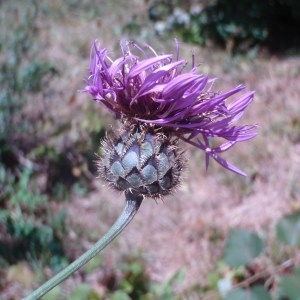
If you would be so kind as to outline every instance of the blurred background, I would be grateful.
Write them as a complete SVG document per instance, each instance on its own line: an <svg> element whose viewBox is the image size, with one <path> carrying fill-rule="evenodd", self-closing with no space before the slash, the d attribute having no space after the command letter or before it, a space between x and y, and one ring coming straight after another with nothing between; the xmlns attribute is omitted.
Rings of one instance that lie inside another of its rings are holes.
<svg viewBox="0 0 300 300"><path fill-rule="evenodd" d="M162 201L146 200L132 224L100 255L49 294L43 299L245 299L246 295L255 299L299 299L300 263L300 2L296 0L244 0L235 2L227 0L172 0L122 0L10 1L0 0L0 276L0 300L20 299L91 247L105 232L118 216L124 204L124 197L106 187L97 177L95 162L102 137L118 124L111 115L78 90L84 87L88 69L91 43L96 39L116 58L120 56L119 42L124 38L142 44L149 44L159 53L175 53L175 36L180 40L180 57L189 60L194 52L200 72L218 78L216 89L225 91L241 83L245 84L248 90L256 90L255 100L246 112L242 122L259 125L258 137L228 152L223 156L247 173L248 177L242 178L223 169L213 162L206 173L203 153L187 145L189 162L183 183L178 192Z"/></svg>

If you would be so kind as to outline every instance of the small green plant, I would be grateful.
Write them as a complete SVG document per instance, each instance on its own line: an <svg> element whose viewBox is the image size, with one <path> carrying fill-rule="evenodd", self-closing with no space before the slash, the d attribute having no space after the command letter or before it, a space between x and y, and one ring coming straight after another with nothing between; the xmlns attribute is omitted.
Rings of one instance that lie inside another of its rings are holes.
<svg viewBox="0 0 300 300"><path fill-rule="evenodd" d="M33 268L37 263L42 266L49 265L55 270L58 270L67 263L62 246L62 240L65 229L65 217L66 211L62 211L54 216L47 204L47 197L39 193L37 189L33 186L31 181L32 173L30 169L23 169L18 179L11 173L0 166L0 185L7 187L0 196L0 208L1 210L0 217L2 236L0 240L0 256L8 263L15 263L19 260L25 259L32 263Z"/></svg>
<svg viewBox="0 0 300 300"><path fill-rule="evenodd" d="M171 277L162 283L154 283L149 276L145 270L143 258L139 256L130 258L125 262L121 268L121 272L122 274L121 278L117 283L115 287L115 291L111 293L112 299L122 299L118 298L122 293L124 299L136 299L147 300L162 299L166 300L170 299L178 299L174 291L174 287L182 282L184 278L184 274L183 271L178 271Z"/></svg>
<svg viewBox="0 0 300 300"><path fill-rule="evenodd" d="M299 284L300 280L300 273L296 258L298 250L300 246L300 211L280 218L276 226L276 240L266 245L265 239L253 232L241 229L232 229L229 233L224 252L224 262L230 269L223 278L219 279L219 289L224 300L247 299L255 300L282 299L299 300L300 290ZM281 260L278 260L279 254L277 249L281 249ZM289 256L286 260L284 249L288 252ZM273 247L279 243L281 246L276 248L275 253Z"/></svg>

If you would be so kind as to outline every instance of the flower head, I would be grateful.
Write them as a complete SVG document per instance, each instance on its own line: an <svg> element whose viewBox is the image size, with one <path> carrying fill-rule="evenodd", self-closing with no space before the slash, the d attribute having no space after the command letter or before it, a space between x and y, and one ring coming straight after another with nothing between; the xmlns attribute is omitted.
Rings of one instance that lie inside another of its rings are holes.
<svg viewBox="0 0 300 300"><path fill-rule="evenodd" d="M178 59L178 43L177 47L177 54L174 59L172 54L159 55L149 46L151 57L147 56L146 51L131 42L121 44L122 56L114 60L109 56L107 49L101 49L95 40L91 50L90 65L90 73L87 79L87 84L83 91L92 95L94 100L114 113L115 117L133 123L147 123L161 128L188 143L204 151L206 155L206 168L210 157L214 159L224 167L241 175L246 174L219 156L219 154L231 148L238 142L249 140L257 134L255 125L234 125L243 114L245 109L253 101L254 90L237 96L245 87L240 85L224 93L212 91L214 80L207 76L199 73L194 63L194 55L192 59L192 67L186 71L187 61ZM214 138L221 138L224 142L212 148L210 140ZM143 58L133 54L134 50L139 51ZM231 96L235 96L232 101L228 103Z"/></svg>

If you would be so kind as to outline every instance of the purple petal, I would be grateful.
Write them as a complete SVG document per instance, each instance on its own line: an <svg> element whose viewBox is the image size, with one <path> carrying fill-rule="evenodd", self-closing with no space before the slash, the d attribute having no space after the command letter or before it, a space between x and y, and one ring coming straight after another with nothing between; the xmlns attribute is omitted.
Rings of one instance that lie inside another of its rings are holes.
<svg viewBox="0 0 300 300"><path fill-rule="evenodd" d="M135 64L131 69L128 75L128 78L132 78L136 76L150 67L157 63L161 61L172 57L172 55L163 55L152 58L146 59L142 61Z"/></svg>
<svg viewBox="0 0 300 300"><path fill-rule="evenodd" d="M162 98L167 99L174 99L182 97L183 94L189 89L195 85L202 83L200 82L206 79L202 76L196 75L192 75L188 73L189 74L181 74L179 75L171 81L167 85L162 92Z"/></svg>
<svg viewBox="0 0 300 300"><path fill-rule="evenodd" d="M144 81L139 90L139 91L135 97L143 96L144 95L148 93L156 91L160 91L163 89L160 89L166 85L158 84L160 79L165 76L169 74L172 69L174 69L183 63L185 62L183 61L179 61L164 66L156 70L152 73L147 76ZM156 88L154 90L154 87L158 87Z"/></svg>
<svg viewBox="0 0 300 300"><path fill-rule="evenodd" d="M114 77L119 70L128 60L131 60L135 57L133 56L125 56L127 57L122 57L114 61L111 65L108 71L110 76L113 77Z"/></svg>
<svg viewBox="0 0 300 300"><path fill-rule="evenodd" d="M228 106L228 110L231 112L229 113L235 114L244 110L253 100L254 95L254 91L252 91L247 93L246 93L238 98L230 104Z"/></svg>
<svg viewBox="0 0 300 300"><path fill-rule="evenodd" d="M247 176L247 174L228 162L227 161L216 154L214 153L212 153L211 156L212 157L221 165L225 168L231 171L243 176Z"/></svg>
<svg viewBox="0 0 300 300"><path fill-rule="evenodd" d="M218 147L214 148L213 147L213 152L215 153L219 153L224 152L228 150L236 144L236 141L231 141L224 143Z"/></svg>

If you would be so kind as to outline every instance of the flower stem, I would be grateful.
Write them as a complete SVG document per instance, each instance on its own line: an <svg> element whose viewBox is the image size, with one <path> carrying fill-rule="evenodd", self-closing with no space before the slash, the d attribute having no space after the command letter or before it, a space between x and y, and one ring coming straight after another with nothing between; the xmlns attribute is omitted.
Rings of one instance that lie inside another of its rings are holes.
<svg viewBox="0 0 300 300"><path fill-rule="evenodd" d="M68 266L29 295L23 300L32 300L39 299L60 283L67 278L93 258L111 242L130 222L133 218L138 210L144 197L144 196L133 191L125 191L126 200L126 204L121 214L117 220L102 238L90 249L82 255L76 260Z"/></svg>

